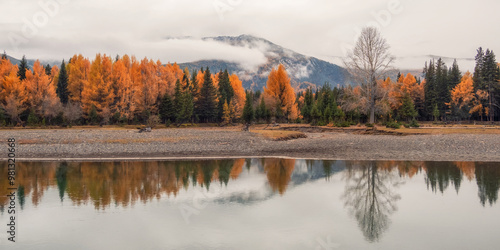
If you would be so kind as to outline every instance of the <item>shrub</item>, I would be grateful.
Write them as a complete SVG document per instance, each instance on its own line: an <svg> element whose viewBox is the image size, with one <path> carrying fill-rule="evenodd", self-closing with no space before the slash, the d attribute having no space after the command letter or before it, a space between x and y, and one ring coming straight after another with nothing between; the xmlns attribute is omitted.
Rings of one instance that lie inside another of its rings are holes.
<svg viewBox="0 0 500 250"><path fill-rule="evenodd" d="M412 119L412 120L409 125L411 127L415 127L416 128L420 127L420 126L417 121L416 119Z"/></svg>
<svg viewBox="0 0 500 250"><path fill-rule="evenodd" d="M327 124L323 121L320 121L316 124L319 126L324 126Z"/></svg>
<svg viewBox="0 0 500 250"><path fill-rule="evenodd" d="M27 120L28 126L37 126L39 122L39 120L37 116L33 110L29 113L29 115Z"/></svg>
<svg viewBox="0 0 500 250"><path fill-rule="evenodd" d="M342 121L344 122L339 122L335 124L337 127L350 127L351 123L347 121Z"/></svg>
<svg viewBox="0 0 500 250"><path fill-rule="evenodd" d="M88 116L89 116L89 122L91 125L95 125L99 123L99 117L97 113L96 107L93 104L91 108L91 109Z"/></svg>
<svg viewBox="0 0 500 250"><path fill-rule="evenodd" d="M149 116L149 117L147 121L147 126L153 128L154 128L159 124L161 123L160 118L156 115L153 115Z"/></svg>
<svg viewBox="0 0 500 250"><path fill-rule="evenodd" d="M392 121L390 121L386 123L386 127L389 128L399 129L401 125L402 124Z"/></svg>
<svg viewBox="0 0 500 250"><path fill-rule="evenodd" d="M121 114L119 112L115 112L112 117L111 120L111 121L113 124L117 124L120 123Z"/></svg>

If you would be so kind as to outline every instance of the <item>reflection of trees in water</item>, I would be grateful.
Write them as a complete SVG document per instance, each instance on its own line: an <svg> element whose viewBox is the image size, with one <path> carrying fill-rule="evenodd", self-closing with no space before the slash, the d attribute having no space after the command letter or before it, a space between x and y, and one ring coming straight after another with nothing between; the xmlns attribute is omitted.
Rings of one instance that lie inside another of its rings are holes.
<svg viewBox="0 0 500 250"><path fill-rule="evenodd" d="M475 171L477 186L478 184L478 193L480 201L483 206L488 202L491 206L496 203L498 198L498 194L500 187L500 167L498 163L477 163Z"/></svg>
<svg viewBox="0 0 500 250"><path fill-rule="evenodd" d="M347 164L346 177L346 186L343 198L345 201L344 205L348 208L350 212L356 219L366 239L371 242L377 241L388 227L390 223L389 215L397 210L396 203L401 197L392 190L398 184L396 180L400 179L388 170L382 168L378 168L376 162L360 162L362 163Z"/></svg>
<svg viewBox="0 0 500 250"><path fill-rule="evenodd" d="M42 162L37 164L29 163L16 163L16 178L15 182L18 188L17 193L19 204L21 208L24 206L26 197L29 195L31 196L31 201L34 205L38 205L40 203L43 196L48 187L52 185L55 169L58 163L52 162ZM8 190L9 186L8 178L6 178L8 171L8 166L6 162L2 162L0 165L0 208L6 205L8 201L6 195L12 190Z"/></svg>
<svg viewBox="0 0 500 250"><path fill-rule="evenodd" d="M60 162L21 162L17 164L17 174L16 178L18 201L22 209L26 199L31 199L31 203L35 206L39 204L46 190L50 187L57 187L61 201L67 198L76 205L84 204L90 201L97 208L103 208L111 204L127 206L138 201L144 202L160 198L163 193L169 196L176 196L181 189L187 189L191 186L201 186L209 189L212 182L217 182L221 185L227 185L232 180L236 180L246 166L248 170L252 163L250 159L238 159L234 160L190 161L142 162L104 162L98 163ZM399 173L399 176L411 178L421 171L425 173L425 180L428 188L434 191L444 192L449 186L453 186L458 193L462 180L473 180L477 183L479 200L483 206L487 204L493 205L497 202L500 185L500 169L497 163L451 162L406 162L385 161L373 163L377 166L376 171L372 171L370 165L356 166L351 162L345 162L348 166L348 176L353 175L349 183L354 186L354 180L366 178L375 181L373 187L378 187L377 182L383 181L388 172ZM295 164L295 159L261 159L256 161L259 170L265 173L270 186L273 191L283 195L286 191L291 179ZM310 173L314 165L321 168L326 180L340 169L332 167L335 161L305 161ZM7 178L0 178L0 212L7 203L8 182ZM4 161L0 166L0 176L7 176L7 165ZM373 176L357 176L358 172L376 174ZM368 185L372 183L360 182L356 184Z"/></svg>
<svg viewBox="0 0 500 250"><path fill-rule="evenodd" d="M464 177L470 181L475 178L478 188L478 195L480 202L483 206L487 203L491 205L495 204L498 199L498 194L500 187L500 169L498 163L484 162L475 163L473 162L458 162L454 163L448 162L427 162L425 166L426 170L426 176L425 178L428 189L429 188L436 193L438 189L442 194L452 183L457 193L458 193Z"/></svg>
<svg viewBox="0 0 500 250"><path fill-rule="evenodd" d="M20 202L24 205L24 197L30 195L34 206L38 205L45 190L51 187L58 187L60 201L64 201L65 196L76 205L85 204L90 201L97 209L103 209L111 204L126 206L133 204L137 201L146 202L159 197L163 194L176 196L181 188L188 189L189 185L206 187L208 189L212 181L217 181L226 186L230 179L236 179L242 171L245 159L236 160L191 161L163 162L64 162L60 163L34 162L18 163L16 181L19 186L17 194ZM9 202L6 198L8 183L7 179L0 179L0 210ZM0 164L0 174L7 174L7 164Z"/></svg>
<svg viewBox="0 0 500 250"><path fill-rule="evenodd" d="M305 161L308 171L312 172L315 165L316 166L321 166L325 179L325 180L329 181L331 179L330 178L334 172L334 169L333 169L336 162L335 160L305 160Z"/></svg>
<svg viewBox="0 0 500 250"><path fill-rule="evenodd" d="M462 173L458 167L452 162L426 162L426 174L425 181L428 188L430 187L433 192L437 192L438 189L442 193L447 189L450 183L454 186L457 193L459 191L462 180Z"/></svg>
<svg viewBox="0 0 500 250"><path fill-rule="evenodd" d="M295 166L295 159L264 159L264 170L266 173L268 181L273 191L274 192L278 191L282 196L286 190L291 179L291 176Z"/></svg>

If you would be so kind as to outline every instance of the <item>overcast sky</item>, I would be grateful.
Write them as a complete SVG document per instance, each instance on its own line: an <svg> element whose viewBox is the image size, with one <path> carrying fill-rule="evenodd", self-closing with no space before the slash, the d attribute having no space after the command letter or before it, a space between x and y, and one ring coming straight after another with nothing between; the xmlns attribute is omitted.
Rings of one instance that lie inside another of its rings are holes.
<svg viewBox="0 0 500 250"><path fill-rule="evenodd" d="M264 60L261 53L247 49L237 49L210 42L202 42L196 39L213 36L248 34L264 38L294 51L336 63L354 42L362 26L377 24L391 47L391 52L397 57L403 57L399 62L400 66L418 68L424 64L422 56L430 54L454 58L473 58L479 45L491 49L500 54L500 0L461 1L453 0L432 1L428 0L354 0L348 1L326 0L146 0L139 1L122 0L1 0L0 5L0 48L16 58L25 54L28 58L55 59L69 58L77 52L91 58L98 52L114 55L132 54L141 59L145 56L165 62L184 62L202 59L222 59L238 61L249 60ZM166 40L167 37L191 37L188 39Z"/></svg>

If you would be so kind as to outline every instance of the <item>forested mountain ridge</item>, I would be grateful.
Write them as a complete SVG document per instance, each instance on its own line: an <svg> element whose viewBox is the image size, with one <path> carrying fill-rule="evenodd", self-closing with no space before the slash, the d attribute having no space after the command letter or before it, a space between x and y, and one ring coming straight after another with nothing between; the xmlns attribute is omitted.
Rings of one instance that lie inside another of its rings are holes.
<svg viewBox="0 0 500 250"><path fill-rule="evenodd" d="M344 85L346 78L346 71L340 66L312 57L306 56L275 44L265 39L247 35L241 35L236 37L230 36L223 36L202 38L206 41L214 41L227 44L238 47L245 47L261 51L266 56L266 62L258 66L255 71L251 71L242 67L238 63L221 60L202 60L194 62L184 63L178 64L182 68L187 68L191 70L198 69L202 67L209 67L212 71L217 72L227 68L228 72L237 74L243 82L244 89L261 90L266 85L267 77L272 68L276 68L280 64L284 65L291 79L292 86L297 90L306 88L312 84L319 86L324 85L327 81L331 86Z"/></svg>

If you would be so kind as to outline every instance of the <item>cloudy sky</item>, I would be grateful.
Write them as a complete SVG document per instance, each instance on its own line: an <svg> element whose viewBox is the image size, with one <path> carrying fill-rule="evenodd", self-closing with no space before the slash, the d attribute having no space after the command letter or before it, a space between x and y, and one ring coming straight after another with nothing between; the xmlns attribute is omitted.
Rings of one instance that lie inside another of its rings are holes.
<svg viewBox="0 0 500 250"><path fill-rule="evenodd" d="M245 60L258 62L263 60L262 52L243 48L233 48L212 42L202 42L198 38L224 35L233 36L248 34L264 38L297 52L336 63L353 44L361 28L366 25L377 25L391 46L391 52L400 59L397 66L418 68L422 67L425 55L436 55L453 58L473 58L479 45L500 52L500 1L494 0L462 1L444 0L440 1L422 0L356 0L350 1L328 0L166 0L105 0L1 0L0 5L0 49L15 57L21 57L24 53L28 58L57 59L68 58L77 52L91 58L98 52L114 55L133 54L140 58L145 56L165 62L184 62L202 59L223 59L241 62Z"/></svg>

